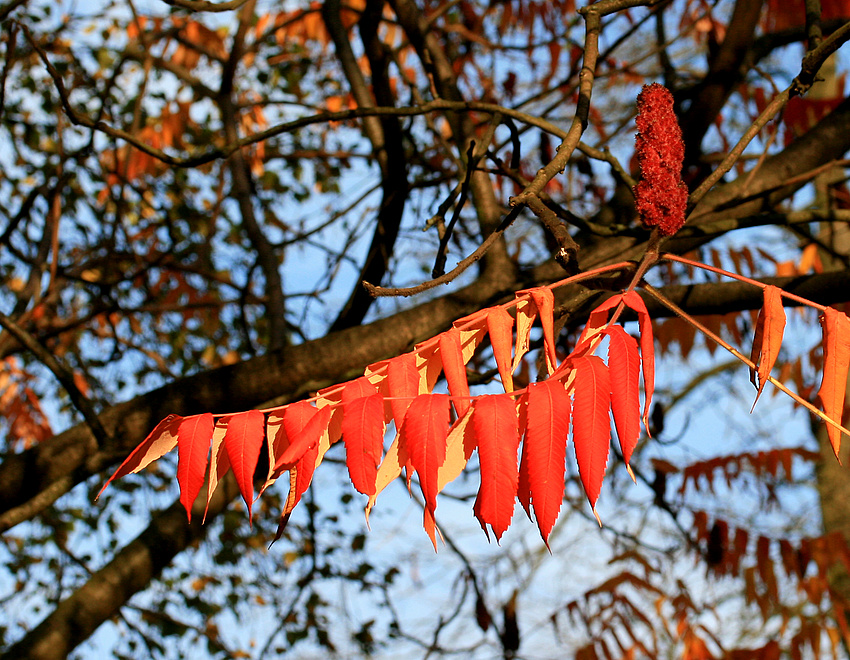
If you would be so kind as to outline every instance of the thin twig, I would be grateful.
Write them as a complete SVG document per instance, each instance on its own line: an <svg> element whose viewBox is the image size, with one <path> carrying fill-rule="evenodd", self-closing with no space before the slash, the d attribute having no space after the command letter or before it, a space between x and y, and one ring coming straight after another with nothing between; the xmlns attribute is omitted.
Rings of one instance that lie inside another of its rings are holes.
<svg viewBox="0 0 850 660"><path fill-rule="evenodd" d="M374 285L364 281L363 285L372 297L383 297L398 296L409 297L436 287L441 284L449 283L484 256L489 249L502 235L518 216L523 207L517 205L507 213L500 224L479 246L476 250L467 257L459 262L456 267L449 272L441 276L412 287L404 288L387 288Z"/></svg>

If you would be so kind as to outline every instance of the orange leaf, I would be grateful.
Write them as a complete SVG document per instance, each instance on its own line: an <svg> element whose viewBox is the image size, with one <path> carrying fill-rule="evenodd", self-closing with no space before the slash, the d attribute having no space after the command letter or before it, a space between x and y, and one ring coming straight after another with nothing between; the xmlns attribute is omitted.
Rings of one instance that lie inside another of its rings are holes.
<svg viewBox="0 0 850 660"><path fill-rule="evenodd" d="M632 453L637 443L640 431L639 378L640 361L637 343L620 325L613 325L606 330L609 340L608 357L611 391L611 406L618 437L626 466L628 467Z"/></svg>
<svg viewBox="0 0 850 660"><path fill-rule="evenodd" d="M757 370L750 368L750 380L757 389L757 395L753 405L753 409L759 398L780 350L786 321L786 317L782 303L781 290L774 286L768 286L763 290L764 304L759 313L755 329L755 335L750 360L757 364Z"/></svg>
<svg viewBox="0 0 850 660"><path fill-rule="evenodd" d="M828 306L821 318L823 332L824 352L823 380L818 395L825 413L838 424L842 424L848 369L850 362L850 319L844 314ZM827 425L827 432L834 451L837 457L840 448L841 438L841 430L831 425Z"/></svg>
<svg viewBox="0 0 850 660"><path fill-rule="evenodd" d="M440 335L439 342L440 356L449 391L454 398L453 403L459 417L462 417L471 404L468 398L470 394L462 351L460 332L456 327Z"/></svg>
<svg viewBox="0 0 850 660"><path fill-rule="evenodd" d="M284 470L300 462L302 456L310 449L316 445L330 422L331 410L330 406L318 409L304 401L300 401L286 407L283 414L283 429L288 440L289 444L277 460L273 470L279 474Z"/></svg>
<svg viewBox="0 0 850 660"><path fill-rule="evenodd" d="M441 492L444 487L460 475L468 462L475 448L475 439L470 427L471 413L471 407L466 414L456 420L449 430L446 440L446 456L445 460L438 470L437 492ZM375 494L371 495L365 511L367 524L371 510L376 502L377 496L395 479L400 476L403 467L407 466L409 462L405 449L399 442L398 435L387 452L377 474Z"/></svg>
<svg viewBox="0 0 850 660"><path fill-rule="evenodd" d="M506 392L513 392L512 367L513 329L514 319L503 307L490 308L487 318L487 325L495 360L503 386Z"/></svg>
<svg viewBox="0 0 850 660"><path fill-rule="evenodd" d="M280 538L287 524L293 510L310 484L315 469L319 451L318 444L314 445L306 450L296 465L290 469L290 487L285 506L281 516L278 528L272 544Z"/></svg>
<svg viewBox="0 0 850 660"><path fill-rule="evenodd" d="M202 414L182 419L178 428L178 463L177 476L181 494L180 500L187 512L190 523L192 506L204 481L207 465L207 457L210 449L214 426L213 416L209 413Z"/></svg>
<svg viewBox="0 0 850 660"><path fill-rule="evenodd" d="M408 353L388 361L387 371L387 384L389 396L393 397L390 402L398 435L406 413L413 399L420 394L420 375L416 365L416 356L412 353ZM412 474L412 468L409 455L406 451L401 455L405 461L404 467L407 473L408 487Z"/></svg>
<svg viewBox="0 0 850 660"><path fill-rule="evenodd" d="M553 314L554 312L554 295L550 288L545 287L541 287L529 291L537 308L543 332L545 352L548 371L550 375L554 371L557 361L556 357Z"/></svg>
<svg viewBox="0 0 850 660"><path fill-rule="evenodd" d="M477 398L473 404L472 418L479 454L481 484L474 506L474 512L485 532L489 523L498 542L511 521L516 499L518 473L517 466L517 452L519 441L516 407L513 399L507 394L497 395L484 395Z"/></svg>
<svg viewBox="0 0 850 660"><path fill-rule="evenodd" d="M227 429L227 418L221 418L216 422L213 434L211 446L209 471L207 487L207 502L204 514L204 523L206 518L210 502L218 484L230 468L231 466L224 444L224 440Z"/></svg>
<svg viewBox="0 0 850 660"><path fill-rule="evenodd" d="M654 377L655 373L653 336L651 319L645 304L639 294L632 290L624 294L623 299L626 305L638 315L640 334L640 349L641 353L645 395L644 409L642 418L648 433L648 418L652 396L654 391Z"/></svg>
<svg viewBox="0 0 850 660"><path fill-rule="evenodd" d="M611 387L608 369L602 360L596 356L588 356L573 360L576 372L573 418L573 437L578 465L582 483L591 505L594 509L601 487L609 452L610 436L610 423L608 411L611 400Z"/></svg>
<svg viewBox="0 0 850 660"><path fill-rule="evenodd" d="M224 440L225 449L244 500L248 509L250 522L253 499L253 484L254 476L265 433L265 415L256 409L229 417L227 421L227 428Z"/></svg>
<svg viewBox="0 0 850 660"><path fill-rule="evenodd" d="M385 427L383 416L383 397L376 392L367 396L359 396L347 386L343 393L343 404L344 414L342 422L342 430L346 451L346 462L351 480L356 490L367 495L375 494L377 471L377 467L381 460Z"/></svg>
<svg viewBox="0 0 850 660"><path fill-rule="evenodd" d="M301 497L310 485L318 458L319 451L318 442L307 449L292 471L296 474L295 485L295 496L292 508L299 502Z"/></svg>
<svg viewBox="0 0 850 660"><path fill-rule="evenodd" d="M396 428L400 429L404 417L411 402L419 393L420 376L416 366L415 354L407 353L388 361L387 366L387 388L388 396L393 398L390 401Z"/></svg>
<svg viewBox="0 0 850 660"><path fill-rule="evenodd" d="M623 295L619 294L611 297L592 310L587 321L580 337L573 352L573 357L581 357L588 353L593 346L592 340L602 333L608 322L609 311L624 301Z"/></svg>
<svg viewBox="0 0 850 660"><path fill-rule="evenodd" d="M527 389L527 419L523 449L524 468L531 502L542 538L546 542L561 508L564 490L565 456L569 429L571 401L563 385L557 379L531 384Z"/></svg>
<svg viewBox="0 0 850 660"><path fill-rule="evenodd" d="M179 426L183 418L180 416L171 414L159 422L150 434L133 451L110 477L103 486L97 496L99 498L102 493L113 480L132 473L136 473L143 469L156 460L172 450L178 444L177 435Z"/></svg>
<svg viewBox="0 0 850 660"><path fill-rule="evenodd" d="M289 440L286 435L283 425L283 417L279 414L270 414L267 419L266 427L266 431L269 459L269 469L267 478L261 489L261 493L274 483L279 476L285 471L285 467L277 467L277 457L281 455L289 445ZM282 411L285 412L286 408Z"/></svg>
<svg viewBox="0 0 850 660"><path fill-rule="evenodd" d="M449 428L449 396L441 394L421 394L416 397L409 407L401 428L401 440L410 457L412 465L419 477L420 486L428 508L433 513L436 507L436 495L438 491L438 471L445 461L446 455L446 439Z"/></svg>

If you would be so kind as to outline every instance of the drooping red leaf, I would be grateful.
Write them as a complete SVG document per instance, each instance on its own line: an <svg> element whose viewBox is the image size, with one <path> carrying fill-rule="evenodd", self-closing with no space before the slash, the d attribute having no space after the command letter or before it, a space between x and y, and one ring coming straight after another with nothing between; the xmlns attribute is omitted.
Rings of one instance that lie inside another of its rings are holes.
<svg viewBox="0 0 850 660"><path fill-rule="evenodd" d="M610 310L624 301L623 295L619 294L611 297L592 310L574 350L571 354L571 357L581 357L595 350L599 340L608 322L609 314ZM567 367L566 362L562 367Z"/></svg>
<svg viewBox="0 0 850 660"><path fill-rule="evenodd" d="M623 299L626 305L637 314L640 332L640 347L644 384L645 397L644 408L642 418L645 427L649 433L648 419L651 401L654 390L654 376L655 372L654 359L654 345L651 318L643 300L636 291L632 290L624 294Z"/></svg>
<svg viewBox="0 0 850 660"><path fill-rule="evenodd" d="M289 469L290 475L290 488L284 508L282 512L277 531L272 543L276 542L282 535L288 523L292 512L311 482L318 458L319 451L318 442L305 451L296 464Z"/></svg>
<svg viewBox="0 0 850 660"><path fill-rule="evenodd" d="M388 361L387 366L387 390L391 405L396 428L400 430L403 419L413 398L420 394L420 376L416 366L415 354L407 353Z"/></svg>
<svg viewBox="0 0 850 660"><path fill-rule="evenodd" d="M594 510L599 494L607 463L610 441L610 421L608 412L611 400L611 386L608 368L598 356L586 356L573 361L576 372L573 417L573 437L581 480L590 503Z"/></svg>
<svg viewBox="0 0 850 660"><path fill-rule="evenodd" d="M459 417L463 416L470 405L469 398L470 394L462 350L460 332L457 328L453 328L439 336L439 350L443 368L450 394L454 397L453 402L456 411Z"/></svg>
<svg viewBox="0 0 850 660"><path fill-rule="evenodd" d="M843 421L843 413L845 405L845 395L848 372L850 365L850 318L833 308L827 307L821 317L824 351L823 379L818 394L825 414L840 425ZM828 423L826 432L837 457L841 442L841 431Z"/></svg>
<svg viewBox="0 0 850 660"><path fill-rule="evenodd" d="M416 355L408 353L389 361L387 369L387 383L396 430L398 436L406 413L413 399L421 393L421 381L419 371L416 366ZM402 466L406 469L408 488L413 470L409 454L405 451L398 454L407 462Z"/></svg>
<svg viewBox="0 0 850 660"><path fill-rule="evenodd" d="M210 449L214 426L213 416L209 412L204 414L183 418L178 428L178 463L177 476L180 489L180 500L186 510L190 523L192 506L204 482L207 465L207 459Z"/></svg>
<svg viewBox="0 0 850 660"><path fill-rule="evenodd" d="M224 440L225 449L243 498L248 509L249 522L251 518L254 488L253 487L254 475L265 435L265 414L257 410L252 410L228 417L227 428Z"/></svg>
<svg viewBox="0 0 850 660"><path fill-rule="evenodd" d="M436 497L438 490L438 470L446 460L446 439L449 428L449 396L441 394L421 394L415 398L408 409L401 428L401 441L410 457L412 465L419 477L420 486L428 508L433 513L436 507Z"/></svg>
<svg viewBox="0 0 850 660"><path fill-rule="evenodd" d="M571 402L563 384L556 380L549 380L529 385L527 392L526 428L523 449L528 486L533 509L542 538L546 542L559 513L563 499L566 445L569 431Z"/></svg>
<svg viewBox="0 0 850 660"><path fill-rule="evenodd" d="M753 404L753 409L759 398L780 350L786 321L786 317L782 303L781 290L774 286L768 286L763 290L764 302L757 319L755 334L751 355L751 359L757 366L757 370L750 368L750 380L757 389L757 395Z"/></svg>
<svg viewBox="0 0 850 660"><path fill-rule="evenodd" d="M547 287L541 287L530 290L531 296L537 308L543 332L545 354L547 363L548 374L552 374L557 365L554 331L554 295L551 289Z"/></svg>
<svg viewBox="0 0 850 660"><path fill-rule="evenodd" d="M292 471L296 475L295 484L295 496L292 508L299 502L303 494L310 485L315 469L318 458L319 451L318 442L306 450Z"/></svg>
<svg viewBox="0 0 850 660"><path fill-rule="evenodd" d="M468 412L453 422L446 439L446 456L445 460L438 470L438 492L461 474L475 449L475 439L472 431L470 407ZM377 496L395 479L401 475L402 469L410 463L406 448L398 435L389 448L378 470L376 481L376 492L370 496L365 510L366 518L368 523L370 513L376 502Z"/></svg>
<svg viewBox="0 0 850 660"><path fill-rule="evenodd" d="M367 495L375 494L377 471L377 467L381 460L385 427L383 413L384 405L382 396L376 392L367 396L358 396L347 388L343 394L343 402L344 414L342 424L342 430L346 453L346 462L351 480L356 490Z"/></svg>
<svg viewBox="0 0 850 660"><path fill-rule="evenodd" d="M437 542L437 534L440 534L442 540L442 535L437 528L435 518L433 512L426 507L423 512L423 527L426 533L429 537L436 552L438 551Z"/></svg>
<svg viewBox="0 0 850 660"><path fill-rule="evenodd" d="M608 359L611 393L611 407L624 461L628 469L632 453L637 443L640 432L639 378L640 362L637 341L619 325L614 324L605 331L609 338Z"/></svg>
<svg viewBox="0 0 850 660"><path fill-rule="evenodd" d="M490 308L487 318L487 325L496 364L505 392L513 392L512 365L513 331L514 319L504 308L500 307Z"/></svg>
<svg viewBox="0 0 850 660"><path fill-rule="evenodd" d="M203 522L205 522L211 500L218 484L230 468L231 466L225 447L224 442L225 435L227 431L227 418L220 418L216 423L214 428L211 446L207 494L207 501L204 514Z"/></svg>
<svg viewBox="0 0 850 660"><path fill-rule="evenodd" d="M515 505L518 479L517 454L519 439L516 406L513 398L506 394L498 395L483 395L474 400L472 419L479 455L481 483L474 506L474 513L486 534L489 523L498 542L511 521Z"/></svg>
<svg viewBox="0 0 850 660"><path fill-rule="evenodd" d="M153 430L133 451L103 485L97 496L96 500L113 480L132 473L136 473L143 469L156 460L172 450L178 444L177 435L179 426L183 418L180 416L171 414L159 422Z"/></svg>
<svg viewBox="0 0 850 660"><path fill-rule="evenodd" d="M300 462L301 458L308 450L317 445L323 433L327 430L331 417L331 410L329 406L319 409L304 401L299 401L286 407L283 414L283 428L289 443L285 450L278 457L273 471L282 471Z"/></svg>

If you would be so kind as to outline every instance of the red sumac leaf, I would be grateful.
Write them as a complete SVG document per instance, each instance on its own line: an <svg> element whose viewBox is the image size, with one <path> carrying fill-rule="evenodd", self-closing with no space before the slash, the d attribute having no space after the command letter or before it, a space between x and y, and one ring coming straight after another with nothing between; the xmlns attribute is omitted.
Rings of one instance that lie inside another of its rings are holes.
<svg viewBox="0 0 850 660"><path fill-rule="evenodd" d="M449 391L454 398L453 401L458 417L462 417L470 405L469 397L470 393L466 373L465 363L463 359L460 332L456 327L440 335L439 342L440 356Z"/></svg>
<svg viewBox="0 0 850 660"><path fill-rule="evenodd" d="M417 368L415 355L410 352L387 361L387 390L391 398L390 403L397 430L400 428L408 407L412 401L419 393L420 376Z"/></svg>
<svg viewBox="0 0 850 660"><path fill-rule="evenodd" d="M385 427L383 415L384 405L382 396L377 393L350 399L347 388L343 393L343 410L342 431L346 452L346 462L351 480L355 489L366 495L373 495L376 489L377 467L381 460Z"/></svg>
<svg viewBox="0 0 850 660"><path fill-rule="evenodd" d="M518 425L515 402L508 394L479 396L473 403L472 421L479 454L481 483L474 507L474 512L486 534L488 523L491 527L498 542L512 520L516 497L518 473L517 468L517 451L519 442Z"/></svg>
<svg viewBox="0 0 850 660"><path fill-rule="evenodd" d="M550 288L543 287L533 289L529 292L537 308L539 317L543 331L545 353L549 375L553 372L557 364L554 331L554 322L553 318L554 310L554 295Z"/></svg>
<svg viewBox="0 0 850 660"><path fill-rule="evenodd" d="M414 469L418 473L421 489L428 509L433 513L436 507L436 497L438 490L438 471L446 459L446 439L449 428L449 396L441 394L421 394L414 399L407 411L401 429L401 442L407 451Z"/></svg>
<svg viewBox="0 0 850 660"><path fill-rule="evenodd" d="M204 482L207 465L207 459L210 449L214 426L213 416L210 412L182 419L178 429L178 463L177 476L180 489L180 500L187 512L188 519L191 523L191 514L192 506Z"/></svg>
<svg viewBox="0 0 850 660"><path fill-rule="evenodd" d="M648 433L648 419L651 401L654 390L654 376L655 372L654 361L654 348L651 318L643 300L636 291L632 290L624 294L623 299L626 305L638 315L640 334L640 349L641 353L645 395L644 409L642 418Z"/></svg>
<svg viewBox="0 0 850 660"><path fill-rule="evenodd" d="M327 430L331 417L331 407L327 406L318 409L305 401L300 401L285 407L283 415L283 429L286 434L289 444L277 459L274 471L286 469L300 462L301 458L306 451L317 445L323 433Z"/></svg>
<svg viewBox="0 0 850 660"><path fill-rule="evenodd" d="M620 325L612 325L605 331L609 338L608 361L611 391L611 406L618 437L626 466L628 467L632 453L637 443L640 431L639 380L640 360L637 343Z"/></svg>
<svg viewBox="0 0 850 660"><path fill-rule="evenodd" d="M757 365L757 370L750 368L750 380L757 389L757 394L753 405L753 409L759 398L780 350L786 321L786 317L782 303L781 290L774 286L768 286L763 290L764 302L759 313L755 329L755 335L750 359Z"/></svg>
<svg viewBox="0 0 850 660"><path fill-rule="evenodd" d="M502 307L490 308L487 318L487 325L496 364L505 392L513 392L512 366L513 330L514 318Z"/></svg>
<svg viewBox="0 0 850 660"><path fill-rule="evenodd" d="M129 474L138 472L154 461L171 451L178 444L177 435L179 426L183 418L172 414L161 420L149 435L133 451L110 477L103 486L97 496L99 498L102 493L113 480Z"/></svg>
<svg viewBox="0 0 850 660"><path fill-rule="evenodd" d="M527 389L527 401L526 424L523 453L531 502L542 538L546 542L560 511L564 490L565 457L570 421L570 398L561 382L555 379L532 384Z"/></svg>
<svg viewBox="0 0 850 660"><path fill-rule="evenodd" d="M249 522L251 518L253 498L253 487L254 475L265 435L265 414L257 410L252 410L228 417L227 428L224 440L226 452L242 496L248 509Z"/></svg>
<svg viewBox="0 0 850 660"><path fill-rule="evenodd" d="M824 354L823 379L818 394L825 414L839 424L842 424L848 369L850 365L850 318L833 308L827 307L821 318L823 334ZM827 432L834 452L838 457L841 441L841 430L827 423Z"/></svg>
<svg viewBox="0 0 850 660"><path fill-rule="evenodd" d="M292 512L309 486L315 469L319 450L317 442L306 450L296 464L290 468L290 486L287 498L280 520L277 531L272 543L276 542L281 536L288 522Z"/></svg>
<svg viewBox="0 0 850 660"><path fill-rule="evenodd" d="M592 310L587 321L580 337L572 354L573 357L581 357L588 353L593 347L592 340L602 332L607 324L610 310L623 302L623 295L619 294L611 297Z"/></svg>
<svg viewBox="0 0 850 660"><path fill-rule="evenodd" d="M610 421L608 411L611 399L611 387L608 369L602 360L596 356L588 356L573 360L576 372L573 417L573 437L579 470L583 486L591 505L594 509L599 494L607 463L610 441Z"/></svg>

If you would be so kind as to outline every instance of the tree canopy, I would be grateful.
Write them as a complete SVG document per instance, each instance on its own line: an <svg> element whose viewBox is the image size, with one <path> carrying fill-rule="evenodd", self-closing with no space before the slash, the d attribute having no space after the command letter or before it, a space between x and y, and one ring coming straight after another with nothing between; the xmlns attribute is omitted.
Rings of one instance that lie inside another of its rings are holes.
<svg viewBox="0 0 850 660"><path fill-rule="evenodd" d="M846 656L850 647L850 564L845 397L850 347L850 194L846 185L850 127L841 56L850 33L850 2L826 1L603 0L586 6L567 0L108 1L85 5L9 0L1 4L0 135L0 422L5 434L0 461L2 658L139 657L415 656L772 658Z"/></svg>

